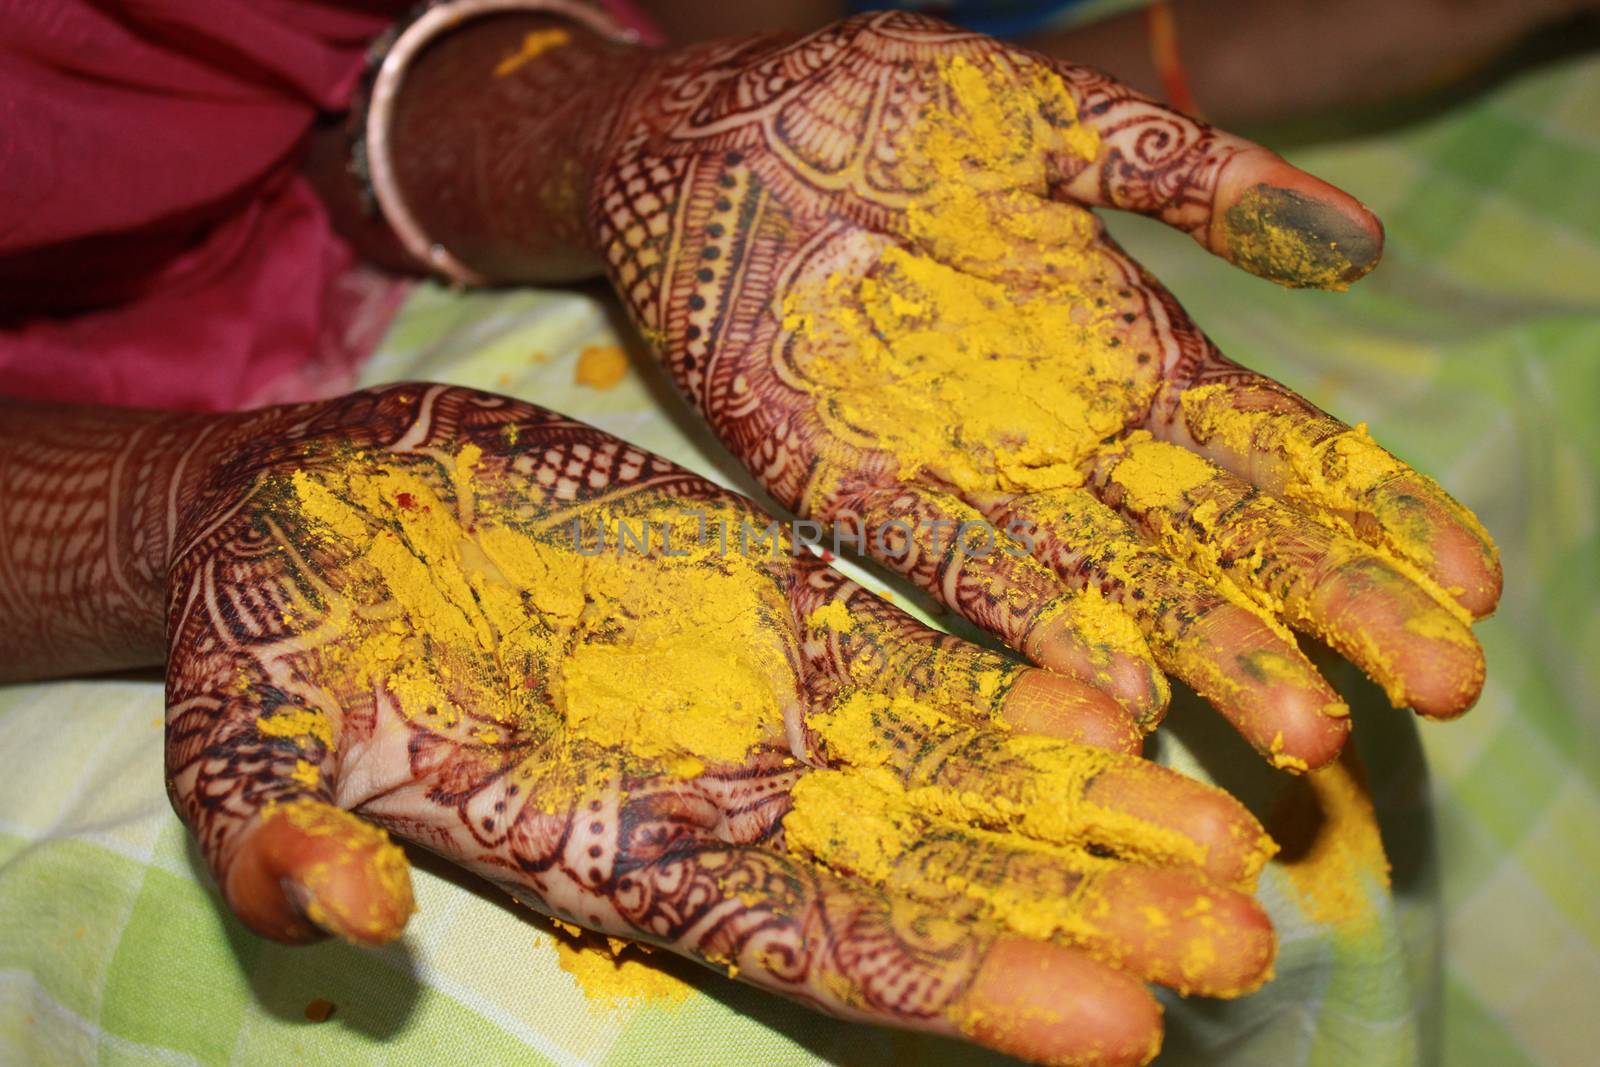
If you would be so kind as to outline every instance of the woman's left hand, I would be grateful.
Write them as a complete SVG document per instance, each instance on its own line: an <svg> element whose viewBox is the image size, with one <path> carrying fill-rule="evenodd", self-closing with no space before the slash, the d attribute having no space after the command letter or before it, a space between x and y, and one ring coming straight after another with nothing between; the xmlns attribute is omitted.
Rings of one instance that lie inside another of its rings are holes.
<svg viewBox="0 0 1600 1067"><path fill-rule="evenodd" d="M1135 757L1140 735L1122 709L1090 686L930 630L828 567L752 503L593 428L508 398L439 385L394 385L324 402L213 419L171 504L167 750L169 789L231 907L257 932L292 942L332 933L369 944L395 937L412 910L406 862L378 826L482 875L545 914L612 936L661 946L833 1015L952 1035L1045 1062L1142 1063L1159 1043L1160 1011L1144 980L1209 995L1240 995L1265 981L1275 951L1271 924L1248 892L1273 846L1252 816L1227 794Z"/></svg>

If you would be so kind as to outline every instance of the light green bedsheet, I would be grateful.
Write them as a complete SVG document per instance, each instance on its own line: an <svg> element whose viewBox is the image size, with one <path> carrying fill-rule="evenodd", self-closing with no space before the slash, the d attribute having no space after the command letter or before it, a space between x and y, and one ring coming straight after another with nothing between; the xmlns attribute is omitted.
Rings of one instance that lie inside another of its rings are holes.
<svg viewBox="0 0 1600 1067"><path fill-rule="evenodd" d="M1174 290L1226 351L1373 431L1397 453L1438 477L1481 515L1503 549L1507 591L1499 615L1480 627L1490 678L1479 707L1457 724L1414 724L1345 667L1334 674L1356 707L1357 731L1395 874L1392 894L1369 884L1376 921L1358 935L1308 921L1274 869L1261 888L1283 939L1277 981L1241 1002L1173 1002L1163 1063L1576 1065L1600 1061L1600 685L1600 507L1600 59L1530 72L1463 106L1397 130L1289 153L1295 161L1361 195L1387 222L1390 245L1382 268L1346 295L1283 291L1231 270L1144 220L1115 220L1114 229ZM698 989L682 1004L595 1008L558 964L550 933L434 862L416 877L420 910L402 941L374 953L334 944L294 950L260 941L222 913L163 794L160 683L98 680L0 688L0 1062L732 1064L984 1062L967 1047L825 1020L706 972L683 969ZM365 378L428 377L508 392L575 415L733 485L749 482L696 425L659 374L638 358L624 383L605 393L572 384L579 350L616 341L616 320L597 296L569 292L457 295L422 287L411 298ZM1282 786L1190 698L1178 700L1156 754L1187 769L1212 768L1253 801ZM318 997L337 1005L328 1022L307 1022L303 1008Z"/></svg>

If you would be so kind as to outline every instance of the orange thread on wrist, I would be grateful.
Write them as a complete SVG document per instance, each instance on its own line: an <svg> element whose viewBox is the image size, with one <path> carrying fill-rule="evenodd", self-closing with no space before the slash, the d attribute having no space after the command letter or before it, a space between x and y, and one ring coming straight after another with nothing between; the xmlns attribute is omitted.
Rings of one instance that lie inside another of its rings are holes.
<svg viewBox="0 0 1600 1067"><path fill-rule="evenodd" d="M1175 109L1199 118L1200 114L1179 50L1176 21L1171 5L1165 0L1155 0L1146 9L1145 14L1151 60L1161 81L1163 94Z"/></svg>

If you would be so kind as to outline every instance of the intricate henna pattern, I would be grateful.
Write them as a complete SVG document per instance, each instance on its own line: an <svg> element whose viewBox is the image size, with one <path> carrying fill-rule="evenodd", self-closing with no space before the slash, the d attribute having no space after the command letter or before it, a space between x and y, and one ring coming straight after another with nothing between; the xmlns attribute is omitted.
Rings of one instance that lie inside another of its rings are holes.
<svg viewBox="0 0 1600 1067"><path fill-rule="evenodd" d="M1096 206L1148 213L1250 269L1273 276L1217 207L1225 185L1236 198L1244 175L1292 171L1265 151L1147 99L1093 70L1035 55L913 13L893 12L855 17L799 39L765 37L708 44L668 54L637 79L603 153L590 199L591 226L618 291L686 397L774 496L802 516L856 528L1026 512L1043 532L1032 561L960 559L915 539L872 555L1015 648L1053 640L1040 628L1067 595L1090 588L1123 608L1139 634L1112 652L1184 677L1242 724L1254 718L1257 746L1271 742L1281 700L1256 692L1213 635L1226 630L1235 642L1284 644L1308 703L1335 709L1338 701L1280 628L1269 637L1208 574L1184 573L1191 560L1160 559L1130 513L1108 514L1101 545L1069 544L1071 517L1087 505L991 487L966 491L871 428L847 423L810 370L819 361L850 362L844 343L785 326L786 302L811 288L890 272L888 252L904 250L1024 293L1038 285L1042 249L1018 245L1001 267L945 261L909 221L930 177L917 162L920 124L962 108L945 73L958 58L985 69L991 85L1027 83L1030 70L1052 70L1099 141L1092 160L1045 147L1041 187L1028 190L1065 217ZM1352 431L1286 389L1227 360L1162 285L1089 222L1084 313L1111 331L1109 344L1127 355L1126 381L1148 389L1107 442L1140 431L1195 452L1270 494L1300 489L1280 481L1293 464L1273 448L1329 448ZM1295 497L1310 524L1325 523L1433 573L1434 548L1405 543L1392 526L1427 509L1435 536L1467 542L1470 596L1489 603L1498 587L1492 547L1460 507L1407 471L1389 500L1380 485L1358 506L1312 490ZM1208 429L1181 414L1181 397L1220 384L1236 414L1277 418L1274 444L1213 440ZM1104 632L1088 621L1058 622L1075 633L1043 662L1104 684L1109 669L1087 666ZM1261 240L1283 240L1293 226L1332 226L1356 242L1371 240L1299 194L1277 190L1301 215L1298 222L1259 221ZM1124 663L1114 670L1128 682L1119 697L1145 721L1159 715L1165 684ZM1313 763L1336 752L1346 726L1324 722L1300 740ZM1458 689L1445 703L1464 708L1475 692L1473 652L1448 668ZM1291 542L1248 544L1263 573L1297 556ZM1120 507L1106 478L1085 468L1086 495ZM958 441L979 434L959 407L948 414ZM1294 477L1312 482L1337 470L1301 460ZM951 375L952 396L986 388ZM1332 636L1343 652L1375 639ZM1330 640L1327 606L1313 630ZM1451 641L1475 648L1465 631Z"/></svg>
<svg viewBox="0 0 1600 1067"><path fill-rule="evenodd" d="M1098 130L1104 146L1102 157L1093 163L1076 160L1062 169L1054 191L1063 198L1098 203L1155 217L1194 236L1210 222L1212 202L1221 172L1242 149L1205 124L1150 100L1091 68L1057 64L1057 68L1079 104L1080 115Z"/></svg>
<svg viewBox="0 0 1600 1067"><path fill-rule="evenodd" d="M63 410L6 404L0 410L8 429L0 454L0 616L13 623L0 664L0 681L37 675L41 669L67 674L147 665L160 660L161 598L173 508L181 505L182 470L208 445L202 420L129 411L104 412L92 421L73 419Z"/></svg>
<svg viewBox="0 0 1600 1067"><path fill-rule="evenodd" d="M991 39L905 12L850 19L798 41L728 41L677 54L637 90L597 183L591 208L612 278L684 391L781 501L799 507L823 443L804 391L793 387L782 367L773 305L810 260L837 257L839 241L855 228L894 233L910 191L897 162L915 118L948 94L937 65L959 54L1009 65L1017 54ZM1151 214L1193 233L1205 225L1219 174L1240 149L1204 125L1153 103L1089 68L1052 64L1078 100L1081 115L1099 131L1107 149L1096 163L1060 159L1052 187L1055 194ZM1160 350L1175 379L1197 361L1228 366L1158 284L1127 262L1129 310L1143 329L1155 304L1166 312L1153 337L1129 339L1133 351ZM891 463L855 456L849 465L886 476Z"/></svg>
<svg viewBox="0 0 1600 1067"><path fill-rule="evenodd" d="M766 526L752 504L589 427L507 398L440 386L398 385L327 402L223 417L64 415L40 419L24 444L1 455L7 485L72 508L14 511L1 591L9 608L39 593L20 564L59 539L60 523L83 517L87 540L72 544L95 587L115 595L92 616L58 613L30 655L55 655L74 645L138 663L159 659L160 603L166 601L168 792L224 885L246 832L269 804L312 798L353 811L477 871L541 911L618 935L651 941L740 971L759 984L838 1014L948 1027L945 1013L964 995L995 934L982 922L937 921L932 909L823 871L784 850L782 824L793 784L821 760L803 719L739 767L714 767L688 781L600 755L552 795L511 772L545 757L546 738L514 732L488 740L465 724L444 726L403 716L383 682L361 687L319 658L320 643L340 636L327 599L343 560L282 497L285 479L367 451L407 465L452 499L444 458L471 442L515 489L504 510L531 527L558 528L598 503L624 500L730 508ZM921 626L811 557L778 554L769 563L789 602L801 707L822 707L858 679L977 700L976 665L1002 678L982 699L999 699L1021 667ZM292 708L317 708L335 725L330 736L276 736L262 722ZM861 621L846 634L807 624L812 613L835 600ZM98 420L108 425L103 439L83 433Z"/></svg>
<svg viewBox="0 0 1600 1067"><path fill-rule="evenodd" d="M330 595L350 557L283 502L285 479L367 452L403 466L464 515L446 460L470 443L494 470L501 515L529 529L558 527L617 501L716 506L764 520L750 503L589 427L510 399L442 386L398 385L328 402L217 419L127 414L63 419L25 409L0 445L0 616L25 622L0 673L47 661L73 671L149 663L167 649L168 775L173 801L224 884L246 834L269 804L308 797L353 811L477 871L540 910L612 933L670 946L834 1013L947 1029L999 938L962 897L900 896L829 872L784 850L784 821L796 783L834 758L805 715L870 677L880 693L909 693L958 708L996 710L1030 669L923 627L810 557L769 559L762 577L782 591L788 614L774 623L795 674L782 729L738 766L716 766L685 780L610 752L588 751L555 786L514 772L555 758L550 731L535 722L499 733L405 715L392 685L331 668L325 655L346 624ZM562 75L586 62L576 51L526 83L505 83L506 114L462 134L485 179L480 198L455 203L454 229L469 234L497 210L493 188L517 193L538 140L565 122L583 125L581 144L511 213L498 253L513 261L529 233L560 249L547 275L581 273L587 254L570 224L550 225L588 187L588 227L618 289L683 391L777 498L800 513L861 531L904 524L886 560L955 609L1016 647L1027 647L1067 590L1092 590L1124 605L1162 664L1205 688L1216 672L1263 654L1288 662L1237 593L1162 553L1150 528L1131 526L1105 452L1084 488L1056 494L962 493L936 479L901 480L901 460L870 433L823 423L796 337L781 327L782 299L801 280L868 266L883 247L912 242L905 209L921 190L902 159L920 117L948 101L940 64L961 55L1004 69L1051 63L1102 142L1097 159L1051 158L1036 194L1070 205L1120 207L1154 215L1208 243L1213 199L1242 144L1128 92L1095 72L1028 55L920 16L892 13L855 18L796 41L769 37L711 44L670 54L536 127L520 123ZM1228 362L1156 281L1096 229L1098 316L1115 323L1131 376L1160 386L1125 428L1180 438L1182 391L1221 382L1246 406L1293 411L1332 437L1344 429L1289 392ZM887 763L906 783L1023 781L992 729L931 737L888 712L873 725L899 754ZM937 834L906 854L899 876L938 871L977 886L1019 883L1054 899L1075 893L1082 873ZM1025 551L982 561L923 538L921 529L979 518L1036 531ZM331 736L280 737L262 723L290 708L316 708L336 724ZM1212 566L1291 558L1242 535ZM487 30L455 56L469 76L504 46ZM813 622L815 612L843 602L854 623L845 633ZM439 152L413 178L448 184L452 154ZM1029 264L1006 265L1001 282L1027 287ZM357 607L383 619L385 602ZM630 60L608 45L616 71Z"/></svg>
<svg viewBox="0 0 1600 1067"><path fill-rule="evenodd" d="M781 849L789 787L807 770L779 739L740 768L715 768L691 781L630 770L619 762L585 764L567 793L537 792L510 771L542 756L544 737L515 735L487 742L467 730L407 719L381 684L362 692L319 665L317 634L333 636L315 608L339 563L273 494L287 473L315 469L353 451L379 451L424 473L449 500L449 479L437 457L473 442L520 487L515 512L532 526L560 527L595 503L628 498L729 506L757 518L750 504L593 429L515 401L448 387L400 385L327 403L233 417L212 443L224 461L187 489L177 510L169 583L168 772L173 801L224 880L242 833L266 804L308 795L354 810L403 836L473 868L542 911L595 928L673 947L714 963L742 966L761 984L836 1012L932 1019L961 994L990 937L979 924L933 936L904 903L822 873ZM797 634L810 611L840 594L881 615L881 624L843 642L807 636L798 650L817 681L803 699L824 700L858 654L910 678L919 672L917 649L955 641L930 634L809 557L772 563L791 594ZM258 722L285 705L319 707L337 722L336 743L263 735ZM314 786L293 773L302 760L321 770Z"/></svg>

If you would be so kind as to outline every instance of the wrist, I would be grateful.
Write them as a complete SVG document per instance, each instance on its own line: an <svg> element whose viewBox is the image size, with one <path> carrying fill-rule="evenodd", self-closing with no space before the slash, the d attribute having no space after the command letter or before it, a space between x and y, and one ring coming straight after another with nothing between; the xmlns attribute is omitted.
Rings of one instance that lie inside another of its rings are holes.
<svg viewBox="0 0 1600 1067"><path fill-rule="evenodd" d="M6 404L0 407L0 517L5 525L7 566L0 569L0 681L61 676L156 665L164 660L167 568L173 546L175 515L205 451L203 442L224 417L131 410Z"/></svg>
<svg viewBox="0 0 1600 1067"><path fill-rule="evenodd" d="M583 20L542 12L498 11L477 16L419 40L402 35L396 46L404 51L379 75L368 132L369 165L386 217L423 252L434 252L433 265L464 280L535 283L567 282L600 273L601 264L587 219L587 203L604 146L639 75L651 65L651 51L603 33Z"/></svg>

